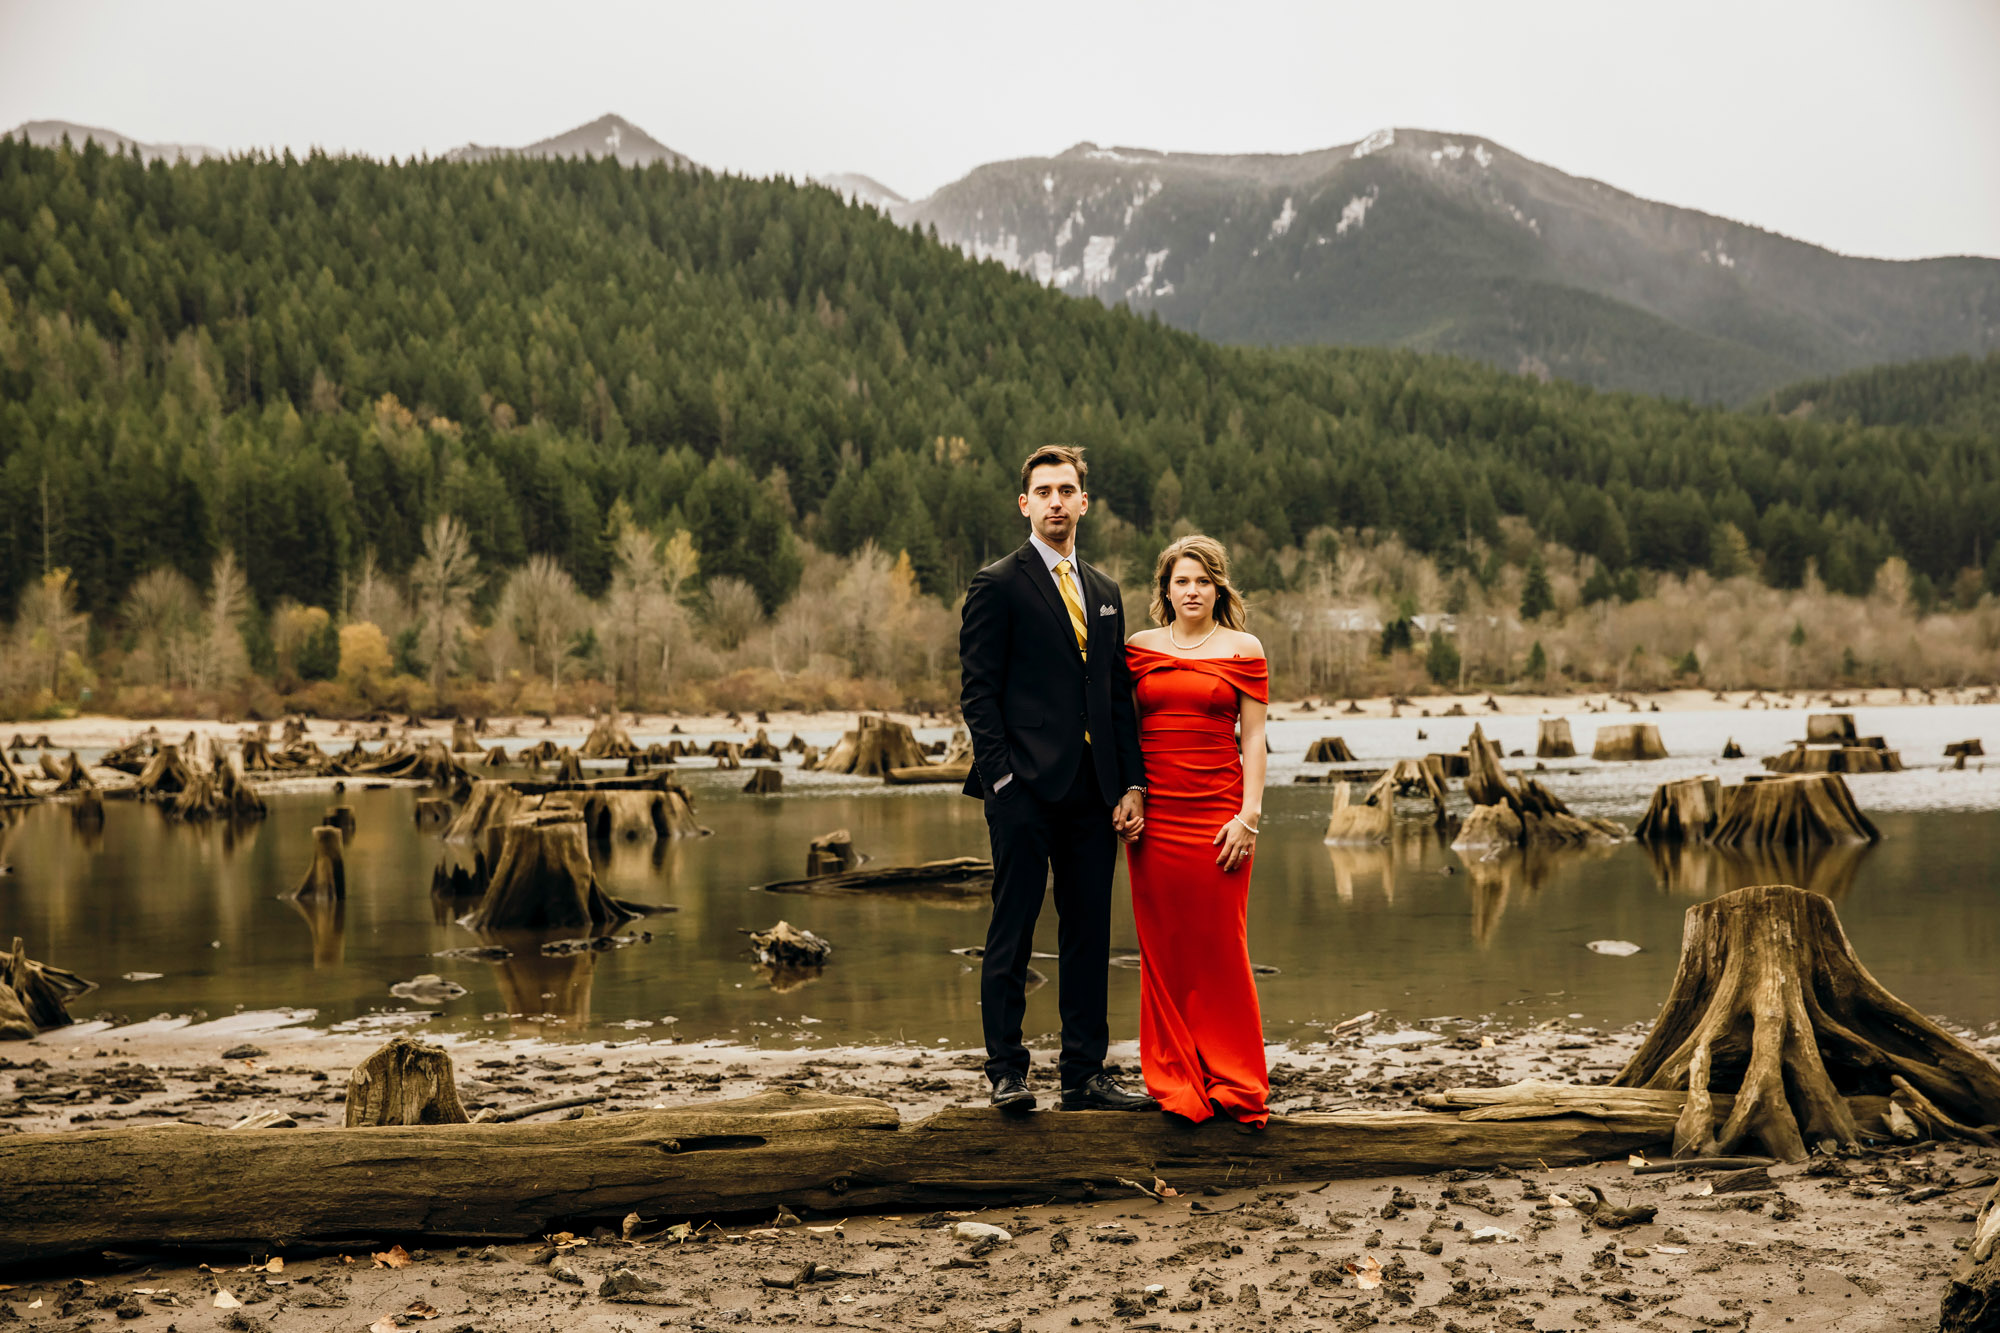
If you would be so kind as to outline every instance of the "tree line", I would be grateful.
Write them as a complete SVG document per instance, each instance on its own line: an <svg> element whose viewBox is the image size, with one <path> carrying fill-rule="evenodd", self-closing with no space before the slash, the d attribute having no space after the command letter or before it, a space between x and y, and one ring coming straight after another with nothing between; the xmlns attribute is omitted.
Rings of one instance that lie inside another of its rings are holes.
<svg viewBox="0 0 2000 1333"><path fill-rule="evenodd" d="M1064 297L814 186L588 160L377 161L312 154L169 163L1 139L0 152L0 616L16 617L58 569L95 652L132 646L134 589L176 576L204 598L225 555L239 573L255 659L278 607L319 608L338 629L371 579L415 586L429 529L449 515L475 568L456 627L492 625L511 574L538 559L591 600L612 594L633 531L662 548L679 533L702 554L688 597L723 579L748 589L767 620L797 597L816 556L905 558L917 592L948 604L976 568L1019 543L1017 462L1035 443L1063 439L1087 446L1096 509L1086 530L1092 556L1140 571L1170 536L1195 526L1229 541L1253 591L1301 591L1301 569L1328 568L1342 542L1392 540L1488 592L1521 573L1507 521L1584 562L1586 601L1631 601L1659 578L1696 574L1863 596L1888 560L1903 561L1916 604L1927 608L2000 586L2000 447L1984 430L1726 411L1509 375L1449 358L1381 350L1221 348L1120 309Z"/></svg>

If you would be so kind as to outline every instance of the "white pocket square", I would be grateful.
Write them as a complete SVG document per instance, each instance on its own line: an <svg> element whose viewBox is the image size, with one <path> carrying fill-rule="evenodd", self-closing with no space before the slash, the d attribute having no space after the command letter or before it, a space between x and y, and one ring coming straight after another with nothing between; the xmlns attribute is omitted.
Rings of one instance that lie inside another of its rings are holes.
<svg viewBox="0 0 2000 1333"><path fill-rule="evenodd" d="M1115 614L1114 608L1108 604L1102 604L1098 613L1100 617L1111 616Z"/></svg>

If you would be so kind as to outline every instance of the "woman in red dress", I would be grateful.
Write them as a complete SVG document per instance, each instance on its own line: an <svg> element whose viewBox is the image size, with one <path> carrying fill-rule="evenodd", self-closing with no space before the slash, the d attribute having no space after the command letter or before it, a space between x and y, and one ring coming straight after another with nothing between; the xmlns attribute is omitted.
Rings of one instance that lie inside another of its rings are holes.
<svg viewBox="0 0 2000 1333"><path fill-rule="evenodd" d="M1175 541L1161 555L1154 584L1152 617L1159 626L1130 638L1126 651L1136 693L1147 782L1143 824L1127 851L1141 959L1141 1056L1146 1088L1165 1110L1196 1122L1220 1113L1259 1128L1268 1120L1268 1072L1246 933L1247 898L1265 778L1268 668L1261 642L1244 630L1244 606L1228 579L1226 552L1215 540L1198 534Z"/></svg>

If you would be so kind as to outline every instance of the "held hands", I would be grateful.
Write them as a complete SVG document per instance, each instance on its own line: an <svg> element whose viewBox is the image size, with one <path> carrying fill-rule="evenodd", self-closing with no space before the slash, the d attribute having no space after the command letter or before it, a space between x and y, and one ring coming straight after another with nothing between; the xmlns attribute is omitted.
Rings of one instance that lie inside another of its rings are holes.
<svg viewBox="0 0 2000 1333"><path fill-rule="evenodd" d="M1112 819L1114 829L1122 840L1128 843L1136 841L1143 831L1144 821L1143 807L1144 803L1143 793L1128 789L1114 809Z"/></svg>
<svg viewBox="0 0 2000 1333"><path fill-rule="evenodd" d="M1255 850L1257 830L1239 817L1233 817L1218 831L1211 843L1222 848L1215 863L1226 872L1233 872L1247 862Z"/></svg>

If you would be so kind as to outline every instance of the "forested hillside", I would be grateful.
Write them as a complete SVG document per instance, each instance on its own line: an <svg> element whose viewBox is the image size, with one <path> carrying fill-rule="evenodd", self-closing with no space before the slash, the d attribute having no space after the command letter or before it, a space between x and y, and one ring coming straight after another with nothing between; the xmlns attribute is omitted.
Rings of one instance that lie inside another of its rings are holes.
<svg viewBox="0 0 2000 1333"><path fill-rule="evenodd" d="M1864 425L1915 425L1976 434L1990 442L2000 439L2000 351L1981 358L1964 356L1873 367L1839 376L1796 384L1771 395L1770 410L1834 422L1849 422Z"/></svg>
<svg viewBox="0 0 2000 1333"><path fill-rule="evenodd" d="M164 566L205 584L219 554L233 553L260 608L288 600L341 613L363 566L401 578L418 557L425 523L448 512L468 529L485 607L505 572L542 553L593 597L611 585L618 528L688 533L701 554L698 582L740 578L769 612L794 591L812 552L906 551L921 589L950 601L973 570L1021 540L1012 500L1019 457L1046 439L1085 443L1093 463L1092 554L1143 561L1177 525L1193 523L1234 543L1252 587L1281 588L1334 530L1368 530L1492 583L1506 515L1581 555L1613 585L1636 571L1754 573L1789 588L1815 567L1832 590L1863 593L1888 555L1942 589L2000 547L2000 450L1990 436L1725 412L1551 384L1411 352L1223 349L1124 311L1071 299L810 186L578 159L387 163L324 157L162 163L0 140L0 615L50 566L70 569L78 606L108 624L140 576Z"/></svg>

